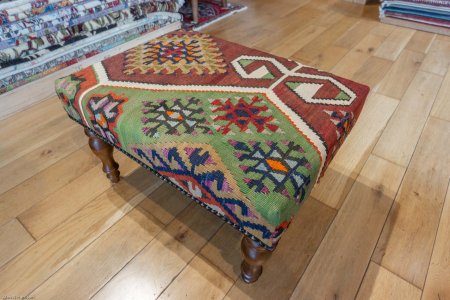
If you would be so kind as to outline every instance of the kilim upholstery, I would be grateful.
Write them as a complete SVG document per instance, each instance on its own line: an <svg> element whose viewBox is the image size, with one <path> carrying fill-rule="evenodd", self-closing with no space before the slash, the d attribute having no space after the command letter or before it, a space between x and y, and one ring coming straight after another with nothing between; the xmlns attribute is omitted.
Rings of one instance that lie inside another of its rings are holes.
<svg viewBox="0 0 450 300"><path fill-rule="evenodd" d="M56 90L69 116L177 187L268 249L272 249L293 218L353 126L362 108L369 89L365 86L295 62L200 33L179 30L153 40L58 80Z"/></svg>

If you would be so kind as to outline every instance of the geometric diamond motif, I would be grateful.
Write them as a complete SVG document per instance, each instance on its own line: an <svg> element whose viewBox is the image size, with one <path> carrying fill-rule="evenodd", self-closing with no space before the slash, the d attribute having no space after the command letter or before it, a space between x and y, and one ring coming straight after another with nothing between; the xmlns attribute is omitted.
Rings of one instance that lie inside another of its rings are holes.
<svg viewBox="0 0 450 300"><path fill-rule="evenodd" d="M240 74L246 76L243 78L263 79L274 79L275 77L267 68L265 65L261 66L257 69L246 74L241 71ZM244 69L249 66L256 61L248 58L246 59L241 59L237 61L242 68L242 70L246 70Z"/></svg>
<svg viewBox="0 0 450 300"><path fill-rule="evenodd" d="M300 146L291 141L286 141L282 143L278 143L270 141L262 142L251 141L247 142L229 140L229 143L238 151L234 154L243 164L238 166L249 176L243 179L249 188L255 188L256 192L267 194L274 192L280 193L289 198L292 193L296 203L300 202L304 199L307 188L311 181L309 174L311 166L307 159L304 156L304 149Z"/></svg>
<svg viewBox="0 0 450 300"><path fill-rule="evenodd" d="M297 77L295 82L289 81L285 82L286 86L307 103L326 104L331 104L329 105L337 104L346 105L352 102L356 96L352 91L333 78L316 78L312 79L308 78Z"/></svg>
<svg viewBox="0 0 450 300"><path fill-rule="evenodd" d="M209 123L204 116L204 110L198 105L201 100L194 98L190 98L186 99L179 99L152 101L143 101L144 109L141 111L146 115L141 118L142 123L146 126L141 129L147 136L158 137L163 133L176 135L187 134L197 135L199 133L205 133L212 134Z"/></svg>
<svg viewBox="0 0 450 300"><path fill-rule="evenodd" d="M282 133L281 129L275 124L278 123L270 113L271 113L270 109L264 104L263 99L253 95L252 99L246 96L242 97L229 98L224 102L219 99L214 99L210 100L212 106L216 106L216 108L211 108L212 112L222 112L222 114L218 116L211 116L215 122L223 125L218 125L214 126L219 133L226 134L235 134L231 131L234 126L238 127L240 132L253 133L249 125L253 125L258 133L270 133L275 132Z"/></svg>
<svg viewBox="0 0 450 300"><path fill-rule="evenodd" d="M194 71L197 75L206 74L226 73L226 66L227 66L215 42L209 36L200 34L188 35L185 34L180 36L164 36L146 43L138 46L125 52L124 73L129 75L134 74L145 74L149 72L160 74L172 74L176 72L183 74L188 74Z"/></svg>
<svg viewBox="0 0 450 300"><path fill-rule="evenodd" d="M116 145L120 146L120 143L117 134L114 130L119 116L122 112L122 104L128 100L126 98L117 96L113 93L111 93L104 95L92 95L87 103L87 107L92 125L96 132L101 135L110 142Z"/></svg>

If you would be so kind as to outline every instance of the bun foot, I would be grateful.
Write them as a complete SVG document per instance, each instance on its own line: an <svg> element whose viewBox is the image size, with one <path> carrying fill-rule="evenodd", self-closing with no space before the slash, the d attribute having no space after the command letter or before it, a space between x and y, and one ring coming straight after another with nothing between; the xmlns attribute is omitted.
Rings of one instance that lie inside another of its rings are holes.
<svg viewBox="0 0 450 300"><path fill-rule="evenodd" d="M272 251L267 250L259 245L259 243L246 236L244 236L241 242L241 250L244 258L241 265L241 277L245 283L252 283L258 280L262 273L263 269L262 265L269 257Z"/></svg>

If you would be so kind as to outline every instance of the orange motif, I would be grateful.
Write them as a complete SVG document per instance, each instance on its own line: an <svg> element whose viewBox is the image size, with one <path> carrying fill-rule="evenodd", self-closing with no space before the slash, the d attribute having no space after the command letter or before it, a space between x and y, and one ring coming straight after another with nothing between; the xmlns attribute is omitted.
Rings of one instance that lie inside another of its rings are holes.
<svg viewBox="0 0 450 300"><path fill-rule="evenodd" d="M280 162L275 160L270 159L266 159L267 164L274 170L286 172L289 170Z"/></svg>

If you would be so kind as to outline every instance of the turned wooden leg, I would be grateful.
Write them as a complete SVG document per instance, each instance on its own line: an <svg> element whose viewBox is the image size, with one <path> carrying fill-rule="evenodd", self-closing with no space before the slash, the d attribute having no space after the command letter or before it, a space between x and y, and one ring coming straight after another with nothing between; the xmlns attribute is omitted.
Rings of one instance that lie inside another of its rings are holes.
<svg viewBox="0 0 450 300"><path fill-rule="evenodd" d="M243 236L241 243L241 250L244 258L241 265L241 276L244 282L248 283L252 283L258 280L261 274L263 269L262 265L269 257L272 252L262 247L256 242L247 236Z"/></svg>
<svg viewBox="0 0 450 300"><path fill-rule="evenodd" d="M95 134L91 131L85 128L85 133L89 138L89 145L94 154L100 159L103 165L103 170L107 177L111 182L116 183L120 180L120 173L118 169L119 167L118 163L114 160L113 155L113 146L105 142L101 139Z"/></svg>
<svg viewBox="0 0 450 300"><path fill-rule="evenodd" d="M199 19L198 12L198 0L191 0L192 13L193 17L193 21L194 23L198 23Z"/></svg>

